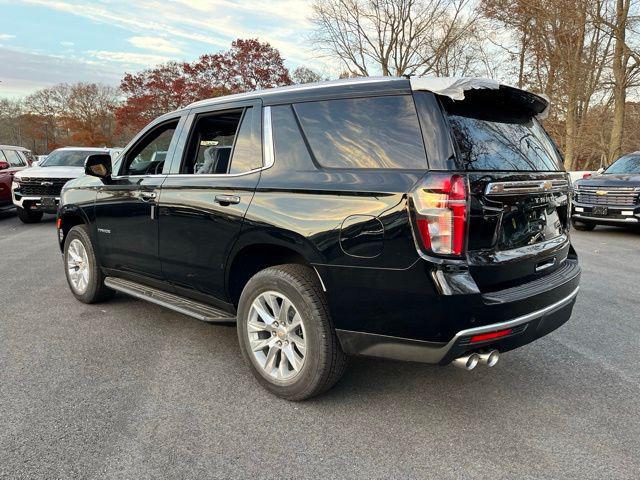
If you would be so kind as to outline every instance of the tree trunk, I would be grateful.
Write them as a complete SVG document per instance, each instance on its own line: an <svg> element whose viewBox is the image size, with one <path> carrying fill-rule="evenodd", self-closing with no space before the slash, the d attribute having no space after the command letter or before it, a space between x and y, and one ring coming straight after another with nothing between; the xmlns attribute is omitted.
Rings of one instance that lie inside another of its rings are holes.
<svg viewBox="0 0 640 480"><path fill-rule="evenodd" d="M616 5L616 21L615 28L613 33L615 37L615 45L613 61L612 65L614 78L613 94L614 100L614 108L608 158L608 164L617 159L622 154L622 144L624 128L625 107L626 99L626 63L625 41L627 21L627 9L625 4L625 0L617 0Z"/></svg>

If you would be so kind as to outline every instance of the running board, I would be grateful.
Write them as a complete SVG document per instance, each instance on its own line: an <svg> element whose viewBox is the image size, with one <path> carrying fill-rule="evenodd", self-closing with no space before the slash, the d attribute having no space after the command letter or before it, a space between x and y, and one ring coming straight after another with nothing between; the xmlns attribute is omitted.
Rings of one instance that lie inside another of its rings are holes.
<svg viewBox="0 0 640 480"><path fill-rule="evenodd" d="M143 300L145 300L206 322L235 322L236 318L231 314L215 307L205 304L135 282L116 277L107 277L104 281L105 286L109 288Z"/></svg>

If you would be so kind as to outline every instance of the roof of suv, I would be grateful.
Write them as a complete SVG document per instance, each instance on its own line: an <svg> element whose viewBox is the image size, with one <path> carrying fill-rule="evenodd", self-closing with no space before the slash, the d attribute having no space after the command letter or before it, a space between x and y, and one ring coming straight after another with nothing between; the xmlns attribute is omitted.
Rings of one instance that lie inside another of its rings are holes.
<svg viewBox="0 0 640 480"><path fill-rule="evenodd" d="M271 99L277 97L277 101L288 99L292 97L299 98L307 96L312 97L321 95L325 89L333 94L365 90L372 87L378 90L403 90L410 91L410 81L404 77L360 77L327 81L273 88L206 99L189 104L186 108L192 108L248 99L267 98Z"/></svg>
<svg viewBox="0 0 640 480"><path fill-rule="evenodd" d="M0 149L13 150L26 151L30 151L30 150L24 147L20 146L2 145L0 145Z"/></svg>

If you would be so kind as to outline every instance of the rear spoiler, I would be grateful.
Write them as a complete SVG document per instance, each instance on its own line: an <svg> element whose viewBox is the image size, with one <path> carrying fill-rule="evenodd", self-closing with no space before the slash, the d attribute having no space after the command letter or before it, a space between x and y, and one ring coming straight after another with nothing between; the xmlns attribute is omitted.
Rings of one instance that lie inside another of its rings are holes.
<svg viewBox="0 0 640 480"><path fill-rule="evenodd" d="M465 91L481 89L500 90L508 90L511 94L522 98L535 116L539 119L547 118L550 104L549 100L543 96L502 84L493 79L470 77L410 77L411 89L415 91L429 91L435 94L447 97L455 101L461 101L465 99Z"/></svg>

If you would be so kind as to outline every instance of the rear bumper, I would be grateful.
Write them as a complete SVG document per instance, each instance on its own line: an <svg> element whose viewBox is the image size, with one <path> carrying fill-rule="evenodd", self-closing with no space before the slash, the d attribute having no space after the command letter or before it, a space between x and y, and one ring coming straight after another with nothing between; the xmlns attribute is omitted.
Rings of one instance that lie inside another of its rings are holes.
<svg viewBox="0 0 640 480"><path fill-rule="evenodd" d="M499 350L503 352L514 349L529 343L549 333L564 324L570 317L580 287L576 287L570 294L555 303L529 313L501 322L458 331L451 340L445 343L425 341L375 334L336 329L343 349L346 353L408 361L445 365L468 352L490 348ZM509 329L513 332L496 340L490 340L471 344L470 340L474 335Z"/></svg>

